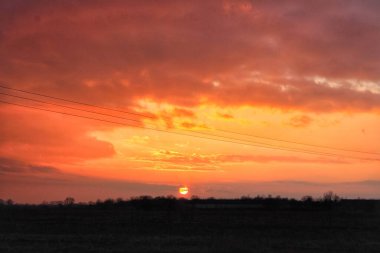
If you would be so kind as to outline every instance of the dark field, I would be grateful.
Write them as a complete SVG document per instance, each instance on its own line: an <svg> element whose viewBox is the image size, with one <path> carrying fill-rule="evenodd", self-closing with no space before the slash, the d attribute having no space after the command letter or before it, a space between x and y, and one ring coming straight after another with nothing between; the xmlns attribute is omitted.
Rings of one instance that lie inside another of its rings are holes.
<svg viewBox="0 0 380 253"><path fill-rule="evenodd" d="M376 252L380 252L380 201L359 200L321 201L316 202L279 199L205 200L180 200L163 198L155 199L140 198L132 201L110 201L89 205L68 204L64 205L44 205L36 206L0 205L0 252Z"/></svg>

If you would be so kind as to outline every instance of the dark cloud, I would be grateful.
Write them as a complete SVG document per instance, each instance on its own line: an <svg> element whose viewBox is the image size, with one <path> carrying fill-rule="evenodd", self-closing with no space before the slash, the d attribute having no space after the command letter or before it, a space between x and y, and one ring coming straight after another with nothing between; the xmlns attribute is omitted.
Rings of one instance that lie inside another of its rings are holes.
<svg viewBox="0 0 380 253"><path fill-rule="evenodd" d="M119 197L128 198L132 196L145 195L151 195L153 196L175 194L177 190L178 185L162 184L155 184L127 181L102 179L76 175L65 173L58 169L51 167L30 164L17 160L5 158L0 158L0 198L12 198L18 202L39 203L43 201L61 200L68 196L72 196L79 201L94 201L98 198L102 199ZM217 183L211 182L205 183L191 184L191 190L192 194L204 197L239 197L249 195L251 196L272 194L273 196L300 197L304 195L322 196L323 193L332 190L341 196L353 198L359 197L370 198L380 198L380 182L375 180L368 180L366 181L344 182L327 183L307 181L281 181L259 182L233 182ZM199 164L208 164L207 158L194 157L193 160ZM185 162L177 159L175 164L180 164ZM237 158L231 159L235 161Z"/></svg>
<svg viewBox="0 0 380 253"><path fill-rule="evenodd" d="M233 198L250 195L252 197L259 195L267 195L300 198L306 195L311 195L315 197L321 197L326 191L333 191L342 197L349 198L369 198L376 199L380 198L380 181L366 181L344 182L324 183L305 181L271 181L269 182L247 182L225 183L218 183L200 184L194 185L195 192L193 191L194 194L198 194L202 196L223 197L228 197Z"/></svg>
<svg viewBox="0 0 380 253"><path fill-rule="evenodd" d="M61 173L56 168L48 166L35 165L31 165L22 161L7 158L3 157L0 157L0 174L9 174L7 173L16 174L36 174L43 173L41 174L50 173Z"/></svg>
<svg viewBox="0 0 380 253"><path fill-rule="evenodd" d="M175 194L177 190L177 185L159 184L154 184L117 180L102 179L76 175L64 172L53 167L30 164L16 159L0 158L0 198L6 199L11 198L18 202L39 203L43 201L61 200L68 196L72 196L81 201L87 201L91 200L122 197L127 198L132 196L147 195L158 196Z"/></svg>
<svg viewBox="0 0 380 253"><path fill-rule="evenodd" d="M198 104L205 100L222 105L240 105L265 106L318 111L379 109L380 95L342 87L336 88L319 86L309 81L309 77L320 76L334 80L362 80L378 82L380 62L380 19L378 1L319 1L315 3L296 1L199 1L168 1L159 4L152 1L65 1L1 2L0 7L4 14L0 19L1 41L0 62L3 67L0 71L2 78L15 86L99 104L123 107L132 106L139 98L150 98L157 101L189 106ZM254 81L250 76L252 72L261 73L264 82ZM281 88L284 83L295 88L284 93ZM211 84L215 78L221 83L218 88Z"/></svg>

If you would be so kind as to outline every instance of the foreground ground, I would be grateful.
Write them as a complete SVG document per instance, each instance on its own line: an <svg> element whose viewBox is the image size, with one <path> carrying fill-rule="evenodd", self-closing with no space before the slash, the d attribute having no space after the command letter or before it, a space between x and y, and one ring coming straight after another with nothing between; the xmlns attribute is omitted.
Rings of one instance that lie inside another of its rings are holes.
<svg viewBox="0 0 380 253"><path fill-rule="evenodd" d="M133 201L100 203L92 205L60 205L56 206L46 205L34 206L4 205L0 206L0 252L380 252L380 206L378 201L365 201L315 202L309 202L277 200L196 200L192 201L168 199L140 199Z"/></svg>

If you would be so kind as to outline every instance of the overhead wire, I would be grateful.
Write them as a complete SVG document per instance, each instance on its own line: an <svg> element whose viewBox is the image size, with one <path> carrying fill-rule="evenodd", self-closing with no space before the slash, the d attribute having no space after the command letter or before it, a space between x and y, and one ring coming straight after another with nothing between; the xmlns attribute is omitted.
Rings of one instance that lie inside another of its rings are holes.
<svg viewBox="0 0 380 253"><path fill-rule="evenodd" d="M374 152L363 151L350 149L340 148L332 147L321 145L312 144L308 144L301 142L292 141L274 138L266 137L259 136L250 134L240 133L232 131L219 129L213 129L216 131L226 133L234 134L244 136L248 136L261 139L270 140L280 142L288 143L306 146L321 148L334 150L338 151L353 152L365 154L376 155L380 155L380 153Z"/></svg>
<svg viewBox="0 0 380 253"><path fill-rule="evenodd" d="M6 86L0 84L0 88L2 88L12 90L29 94L44 97L59 100L72 103L88 106L98 108L100 109L113 111L123 113L144 117L148 118L155 119L155 117L140 113L133 112L129 111L110 108L99 106L77 101L66 99L56 97L38 93L27 91L19 89L13 88Z"/></svg>
<svg viewBox="0 0 380 253"><path fill-rule="evenodd" d="M33 106L23 105L6 101L0 100L1 103L3 103L17 106L42 111L55 113L82 118L94 120L116 124L125 126L129 126L138 128L150 130L167 133L179 135L183 136L194 137L204 139L224 142L237 144L250 146L270 149L275 150L279 150L296 152L309 154L327 156L331 156L343 158L357 159L362 160L379 161L379 159L370 158L356 157L350 157L338 154L328 153L322 153L306 150L299 150L289 149L281 147L274 147L254 144L250 143L240 142L223 139L219 139L202 136L195 135L183 133L174 132L161 129L151 128L139 125L135 125L123 123L102 119L96 118L80 115L64 112L51 110L49 109L35 107Z"/></svg>
<svg viewBox="0 0 380 253"><path fill-rule="evenodd" d="M321 145L311 144L301 142L285 140L283 139L266 137L255 135L243 133L221 129L213 128L214 131L243 136L258 138L265 140L275 141L300 145L313 147L317 148L328 149L339 151L360 153L364 154L375 155L380 155L380 153L349 149L333 147ZM0 84L0 88L21 92L28 94L49 98L67 102L88 106L100 109L113 111L126 114L143 117L145 118L156 119L156 117L150 116L145 114L128 111L109 108L104 107L86 103L76 101L67 99L60 98L48 95L37 93L19 89L13 88L6 86ZM125 117L120 117L113 115L109 115L103 114L104 115L116 118L120 118L131 121L136 121L136 120L124 118ZM221 137L224 138L230 138L235 140L244 141L248 140L243 140L232 137ZM61 105L53 104L57 106L66 107L71 109L78 110L71 107ZM102 115L102 113L90 111L89 112L98 114ZM208 133L208 134L217 137L221 136L213 134ZM191 130L187 130L185 131L195 132L199 133L199 132ZM267 143L260 143L266 145L272 145ZM0 93L2 94L10 96L12 95ZM202 134L206 135L206 133L200 133ZM42 103L48 103L47 101ZM50 101L49 103L53 105Z"/></svg>
<svg viewBox="0 0 380 253"><path fill-rule="evenodd" d="M270 148L270 147L258 145L255 145L247 143L237 142L228 140L218 139L201 136L187 134L168 131L160 129L151 128L123 123L108 120L95 118L86 116L80 115L64 112L56 111L48 109L35 107L34 106L24 105L19 104L0 100L1 104L2 103L23 107L38 110L66 115L82 118L101 121L120 125L127 126L136 127L149 130L157 131L174 134L185 136L194 137L211 140L226 142L245 145L257 147L261 147ZM290 149L283 149L279 148L271 148L274 149L278 149L288 151L294 151ZM310 151L310 152L305 151L304 153L315 154L321 154L314 152ZM333 155L335 154L330 154Z"/></svg>
<svg viewBox="0 0 380 253"><path fill-rule="evenodd" d="M291 147L276 146L276 145L259 142L250 141L232 137L213 134L208 133L204 133L192 130L187 129L186 132L189 132L203 135L221 138L244 142L257 144L270 147L281 148L288 150L295 151L302 151L313 152L313 154L326 154L330 155L331 153L322 152L318 151L313 151L307 150ZM2 93L0 91L0 95L4 95L8 96L22 99L41 103L47 104L70 109L96 114L109 117L112 117L125 120L132 121L139 123L142 121L123 117L119 117L114 115L108 114L82 109L77 108L44 101L35 99L27 98L10 94ZM152 126L157 127L156 125L150 124L148 124Z"/></svg>

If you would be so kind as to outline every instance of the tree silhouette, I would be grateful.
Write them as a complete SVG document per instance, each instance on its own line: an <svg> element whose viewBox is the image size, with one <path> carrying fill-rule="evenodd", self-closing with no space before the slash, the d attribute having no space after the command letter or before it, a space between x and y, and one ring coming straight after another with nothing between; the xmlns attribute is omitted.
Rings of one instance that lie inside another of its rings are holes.
<svg viewBox="0 0 380 253"><path fill-rule="evenodd" d="M338 195L331 191L327 191L329 192L324 193L322 200L325 202L336 202L340 201L340 197Z"/></svg>
<svg viewBox="0 0 380 253"><path fill-rule="evenodd" d="M75 199L71 197L67 197L63 202L64 205L73 205L75 203Z"/></svg>
<svg viewBox="0 0 380 253"><path fill-rule="evenodd" d="M308 195L307 195L303 197L302 196L301 201L309 203L313 202L313 197Z"/></svg>
<svg viewBox="0 0 380 253"><path fill-rule="evenodd" d="M10 206L14 204L14 201L12 199L8 199L7 201L6 199L6 205L9 205Z"/></svg>

